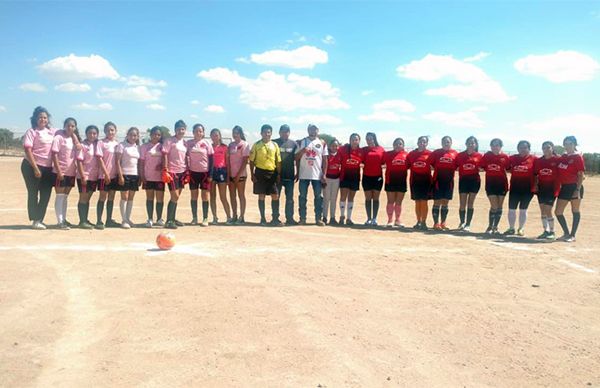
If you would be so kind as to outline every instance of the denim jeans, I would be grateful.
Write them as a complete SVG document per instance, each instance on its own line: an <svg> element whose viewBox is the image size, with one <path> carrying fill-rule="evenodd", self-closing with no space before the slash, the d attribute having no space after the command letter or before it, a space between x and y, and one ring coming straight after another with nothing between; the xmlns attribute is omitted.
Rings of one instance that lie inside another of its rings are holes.
<svg viewBox="0 0 600 388"><path fill-rule="evenodd" d="M294 179L282 179L280 183L278 183L277 188L279 196L280 202L281 204L282 191L282 187L285 191L285 217L286 221L290 221L293 219L294 209Z"/></svg>
<svg viewBox="0 0 600 388"><path fill-rule="evenodd" d="M307 207L306 208L308 188L311 183L312 184L314 196L314 204L315 216L316 220L320 219L322 215L322 204L323 200L322 195L322 184L320 180L313 180L301 179L299 182L299 214L301 219L306 219Z"/></svg>

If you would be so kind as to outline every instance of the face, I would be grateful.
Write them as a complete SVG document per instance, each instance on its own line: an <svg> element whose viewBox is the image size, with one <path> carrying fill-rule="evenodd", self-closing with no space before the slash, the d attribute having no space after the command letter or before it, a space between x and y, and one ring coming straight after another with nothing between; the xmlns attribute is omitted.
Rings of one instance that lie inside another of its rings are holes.
<svg viewBox="0 0 600 388"><path fill-rule="evenodd" d="M450 149L452 145L452 141L450 138L446 137L442 139L442 147L444 150L448 150Z"/></svg>
<svg viewBox="0 0 600 388"><path fill-rule="evenodd" d="M334 141L334 142L331 143L329 147L330 152L334 154L337 153L339 145L338 143Z"/></svg>
<svg viewBox="0 0 600 388"><path fill-rule="evenodd" d="M501 152L502 148L502 147L499 142L495 142L491 143L491 149L493 153L497 155L498 154Z"/></svg>
<svg viewBox="0 0 600 388"><path fill-rule="evenodd" d="M86 139L91 143L97 140L98 136L98 132L94 129L90 129L86 134Z"/></svg>
<svg viewBox="0 0 600 388"><path fill-rule="evenodd" d="M233 131L232 134L232 136L235 142L237 142L241 141L241 135L239 131Z"/></svg>
<svg viewBox="0 0 600 388"><path fill-rule="evenodd" d="M279 133L281 139L285 141L287 141L289 139L290 131L286 130L280 130Z"/></svg>
<svg viewBox="0 0 600 388"><path fill-rule="evenodd" d="M351 147L354 148L358 148L360 144L360 138L357 136L353 136L350 140Z"/></svg>
<svg viewBox="0 0 600 388"><path fill-rule="evenodd" d="M216 144L220 143L220 134L217 132L212 132L210 136L213 143Z"/></svg>
<svg viewBox="0 0 600 388"><path fill-rule="evenodd" d="M567 153L572 153L575 151L575 147L576 147L575 143L569 140L565 140L563 143L564 148Z"/></svg>
<svg viewBox="0 0 600 388"><path fill-rule="evenodd" d="M472 152L475 151L477 144L474 139L469 139L466 143L467 150Z"/></svg>
<svg viewBox="0 0 600 388"><path fill-rule="evenodd" d="M131 131L129 131L127 135L127 140L130 144L134 144L138 141L139 135L137 131L133 130Z"/></svg>
<svg viewBox="0 0 600 388"><path fill-rule="evenodd" d="M518 151L521 156L527 156L529 153L529 148L525 143L524 145L523 143L518 146Z"/></svg>
<svg viewBox="0 0 600 388"><path fill-rule="evenodd" d="M65 124L63 129L69 134L73 134L76 129L76 125L74 121L70 120Z"/></svg>
<svg viewBox="0 0 600 388"><path fill-rule="evenodd" d="M182 139L185 135L187 128L185 127L178 127L176 130L176 136L178 139Z"/></svg>
<svg viewBox="0 0 600 388"><path fill-rule="evenodd" d="M422 150L426 149L426 148L428 144L428 139L426 138L420 138L417 144L419 149Z"/></svg>
<svg viewBox="0 0 600 388"><path fill-rule="evenodd" d="M37 122L37 127L40 128L45 128L48 124L48 117L47 113L43 112L39 114L38 113Z"/></svg>
<svg viewBox="0 0 600 388"><path fill-rule="evenodd" d="M200 140L204 138L204 128L200 126L193 130L194 138L196 140Z"/></svg>
<svg viewBox="0 0 600 388"><path fill-rule="evenodd" d="M404 145L403 141L399 140L395 142L394 141L393 148L394 146L394 151L399 152L404 150Z"/></svg>
<svg viewBox="0 0 600 388"><path fill-rule="evenodd" d="M116 134L116 127L115 127L111 125L105 128L105 133L106 137L108 140L112 140L115 138Z"/></svg>
<svg viewBox="0 0 600 388"><path fill-rule="evenodd" d="M542 147L543 154L548 157L553 155L553 147L549 144L544 144Z"/></svg>
<svg viewBox="0 0 600 388"><path fill-rule="evenodd" d="M313 126L313 127L308 128L308 133L309 137L313 138L316 137L319 131L318 128Z"/></svg>
<svg viewBox="0 0 600 388"><path fill-rule="evenodd" d="M272 130L269 129L261 131L261 135L263 142L269 142L271 138L272 134Z"/></svg>
<svg viewBox="0 0 600 388"><path fill-rule="evenodd" d="M156 131L152 133L151 137L151 141L153 144L157 144L160 140L162 135L160 131Z"/></svg>
<svg viewBox="0 0 600 388"><path fill-rule="evenodd" d="M366 136L366 141L368 146L371 147L375 146L375 141L373 136L369 135L370 136Z"/></svg>

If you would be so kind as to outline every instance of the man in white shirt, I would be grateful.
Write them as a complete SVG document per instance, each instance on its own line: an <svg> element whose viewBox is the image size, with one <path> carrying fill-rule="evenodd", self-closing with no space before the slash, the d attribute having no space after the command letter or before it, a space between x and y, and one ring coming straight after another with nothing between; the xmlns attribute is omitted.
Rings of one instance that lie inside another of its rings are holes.
<svg viewBox="0 0 600 388"><path fill-rule="evenodd" d="M318 138L319 127L310 123L307 128L309 136L299 141L298 149L296 152L296 161L298 161L299 189L299 206L300 224L306 224L307 202L307 198L308 186L312 184L314 196L314 205L316 224L320 226L324 225L322 218L322 188L325 183L325 173L327 169L327 160L328 152L326 142Z"/></svg>

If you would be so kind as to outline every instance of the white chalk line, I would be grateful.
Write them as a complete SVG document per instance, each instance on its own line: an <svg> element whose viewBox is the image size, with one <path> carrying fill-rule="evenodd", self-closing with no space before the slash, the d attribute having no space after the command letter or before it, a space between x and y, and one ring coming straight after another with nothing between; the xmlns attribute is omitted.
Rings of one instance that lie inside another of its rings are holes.
<svg viewBox="0 0 600 388"><path fill-rule="evenodd" d="M577 263L564 259L559 259L558 262L565 264L570 267L576 269L589 273L597 273L597 271L593 269L589 268Z"/></svg>
<svg viewBox="0 0 600 388"><path fill-rule="evenodd" d="M493 245L499 246L515 250L522 251L526 251L536 253L541 253L544 251L543 250L531 247L526 245L513 243L512 242L508 242L490 241L489 243Z"/></svg>

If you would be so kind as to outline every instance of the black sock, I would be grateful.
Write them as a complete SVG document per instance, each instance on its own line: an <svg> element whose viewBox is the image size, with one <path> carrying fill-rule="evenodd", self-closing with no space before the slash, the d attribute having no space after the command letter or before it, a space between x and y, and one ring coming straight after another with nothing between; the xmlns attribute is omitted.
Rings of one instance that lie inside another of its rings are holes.
<svg viewBox="0 0 600 388"><path fill-rule="evenodd" d="M447 206L441 206L441 221L444 225L445 223L447 218L448 212L449 211Z"/></svg>
<svg viewBox="0 0 600 388"><path fill-rule="evenodd" d="M175 217L175 203L171 201L168 202L167 211L167 222L174 221Z"/></svg>
<svg viewBox="0 0 600 388"><path fill-rule="evenodd" d="M372 218L372 210L371 201L373 200L365 200L365 206L368 219L369 220L373 219Z"/></svg>
<svg viewBox="0 0 600 388"><path fill-rule="evenodd" d="M580 212L573 212L573 221L571 233L571 236L575 237L578 227L580 222L581 216Z"/></svg>
<svg viewBox="0 0 600 388"><path fill-rule="evenodd" d="M113 210L114 201L110 200L109 199L106 203L107 217L107 221L108 221L112 220L112 216Z"/></svg>
<svg viewBox="0 0 600 388"><path fill-rule="evenodd" d="M88 202L84 204L84 211L85 221L89 223L89 215L90 203Z"/></svg>
<svg viewBox="0 0 600 388"><path fill-rule="evenodd" d="M262 200L259 199L258 201L258 205L261 219L261 221L266 219L265 214L265 201L264 199Z"/></svg>
<svg viewBox="0 0 600 388"><path fill-rule="evenodd" d="M464 210L459 210L460 225L465 224L465 217L466 211ZM490 213L491 215L491 210ZM491 226L491 221L490 224Z"/></svg>
<svg viewBox="0 0 600 388"><path fill-rule="evenodd" d="M156 210L157 220L160 220L162 217L163 210L164 204L164 202L157 202L156 205Z"/></svg>
<svg viewBox="0 0 600 388"><path fill-rule="evenodd" d="M272 216L273 220L278 220L280 215L279 212L279 206L280 202L278 198L277 200L272 200L271 202L272 212Z"/></svg>
<svg viewBox="0 0 600 388"><path fill-rule="evenodd" d="M564 236L565 235L569 235L569 231L566 220L564 216L565 215L556 215L556 218L560 225L563 231Z"/></svg>
<svg viewBox="0 0 600 388"><path fill-rule="evenodd" d="M502 217L503 212L502 209L497 209L495 214L494 221L494 228L498 228L499 223Z"/></svg>
<svg viewBox="0 0 600 388"><path fill-rule="evenodd" d="M77 206L80 223L84 223L86 221L86 217L84 213L85 209L85 204L80 202L78 202Z"/></svg>
<svg viewBox="0 0 600 388"><path fill-rule="evenodd" d="M373 219L376 219L378 214L379 208L379 204L380 204L379 200L375 200L375 198L372 203L373 209L372 216L373 214Z"/></svg>
<svg viewBox="0 0 600 388"><path fill-rule="evenodd" d="M470 225L472 221L474 213L474 209L472 208L468 208L467 211L467 225Z"/></svg>
<svg viewBox="0 0 600 388"><path fill-rule="evenodd" d="M496 210L494 209L495 210L490 209L488 215L488 226L489 228L493 228L495 222Z"/></svg>
<svg viewBox="0 0 600 388"><path fill-rule="evenodd" d="M202 201L202 207L203 219L207 219L208 217L209 205L209 201Z"/></svg>
<svg viewBox="0 0 600 388"><path fill-rule="evenodd" d="M100 199L97 203L96 209L97 215L97 221L98 223L102 222L102 218L104 209L104 201L100 201Z"/></svg>
<svg viewBox="0 0 600 388"><path fill-rule="evenodd" d="M153 218L154 201L152 200L146 200L146 208L148 219L148 220L152 220Z"/></svg>
<svg viewBox="0 0 600 388"><path fill-rule="evenodd" d="M196 200L191 200L190 202L192 214L193 219L197 219L198 207L198 201Z"/></svg>
<svg viewBox="0 0 600 388"><path fill-rule="evenodd" d="M440 206L438 205L433 205L432 210L432 214L434 221L435 224L439 224Z"/></svg>

